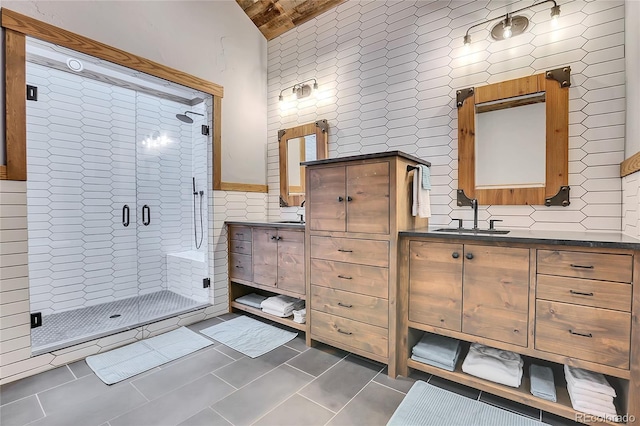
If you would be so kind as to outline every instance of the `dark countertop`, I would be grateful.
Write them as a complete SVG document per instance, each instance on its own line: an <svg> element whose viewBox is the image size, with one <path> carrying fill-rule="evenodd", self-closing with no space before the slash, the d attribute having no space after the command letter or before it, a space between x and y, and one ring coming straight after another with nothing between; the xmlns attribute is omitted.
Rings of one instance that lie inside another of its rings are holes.
<svg viewBox="0 0 640 426"><path fill-rule="evenodd" d="M294 223L268 222L267 221L263 222L238 221L237 221L224 221L228 225L251 226L269 227L288 228L300 229L304 229L305 225L306 224L298 222Z"/></svg>
<svg viewBox="0 0 640 426"><path fill-rule="evenodd" d="M481 242L494 242L531 243L573 246L629 249L640 250L640 239L629 236L621 232L579 231L552 231L517 229L510 229L509 234L482 234L450 232L439 232L434 230L445 227L433 227L399 232L400 237L434 237L446 239L457 239Z"/></svg>
<svg viewBox="0 0 640 426"><path fill-rule="evenodd" d="M368 154L364 154L344 157L332 158L310 161L299 163L302 165L309 166L334 163L348 161L368 160L371 159L383 158L397 156L430 167L431 163L400 151L386 151L388 152L383 152Z"/></svg>

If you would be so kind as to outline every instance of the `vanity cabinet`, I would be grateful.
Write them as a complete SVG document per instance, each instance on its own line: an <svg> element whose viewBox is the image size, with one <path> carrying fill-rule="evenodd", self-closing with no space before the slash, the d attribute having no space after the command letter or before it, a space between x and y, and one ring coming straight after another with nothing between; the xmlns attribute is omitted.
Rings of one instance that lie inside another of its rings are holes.
<svg viewBox="0 0 640 426"><path fill-rule="evenodd" d="M307 219L311 230L389 234L390 230L390 162L384 161L362 164L335 166L311 169L308 174Z"/></svg>
<svg viewBox="0 0 640 426"><path fill-rule="evenodd" d="M529 279L529 251L525 249L496 247L476 245L411 241L409 249L409 301L408 317L411 321L494 340L525 346L527 342Z"/></svg>
<svg viewBox="0 0 640 426"><path fill-rule="evenodd" d="M282 294L306 300L305 232L303 227L273 223L256 223L228 222L229 290L229 301L230 311L239 310L252 313L306 332L306 324L299 324L288 318L281 318L264 313L260 310L234 301L239 297L253 292L267 296Z"/></svg>
<svg viewBox="0 0 640 426"><path fill-rule="evenodd" d="M397 230L428 226L428 220L411 216L411 203L413 174L410 170L419 163L430 165L416 158L397 152L382 153L304 163L306 167L307 196L306 201L307 234L308 290L309 297L308 318L310 325L307 342L320 341L389 365L389 376L396 377L395 343L397 328L396 316L397 290Z"/></svg>
<svg viewBox="0 0 640 426"><path fill-rule="evenodd" d="M636 282L640 261L637 242L621 248L612 243L582 241L586 234L578 234L574 243L569 239L550 244L544 239L532 239L533 231L522 232L512 231L513 237L462 235L443 235L436 232L407 231L400 233L399 293L407 292L407 297L398 299L399 330L397 339L398 373L406 376L411 368L419 370L572 419L579 413L572 408L561 367L565 364L604 374L616 389L619 414L640 415L640 325L637 321L640 295ZM463 341L463 352L472 341L524 355L526 365L540 363L551 366L555 372L557 403L531 396L529 379L526 373L519 388L512 388L466 374L461 369L464 353L453 372L412 360L411 350L425 332L452 337Z"/></svg>
<svg viewBox="0 0 640 426"><path fill-rule="evenodd" d="M536 297L536 316L535 349L570 356L583 360L623 369L629 369L630 363L631 309L633 256L625 254L571 252L560 250L538 250L538 291Z"/></svg>
<svg viewBox="0 0 640 426"><path fill-rule="evenodd" d="M303 295L305 294L304 242L304 230L291 230L275 228L265 228L255 227L252 233L254 254L252 260L253 280L256 284L280 289Z"/></svg>

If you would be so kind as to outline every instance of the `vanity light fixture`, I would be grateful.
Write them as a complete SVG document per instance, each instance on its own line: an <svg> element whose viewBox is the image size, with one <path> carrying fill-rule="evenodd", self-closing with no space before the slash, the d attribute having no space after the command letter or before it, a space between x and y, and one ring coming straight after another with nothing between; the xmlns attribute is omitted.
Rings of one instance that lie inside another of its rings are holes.
<svg viewBox="0 0 640 426"><path fill-rule="evenodd" d="M295 85L287 87L281 90L279 97L279 101L283 101L284 97L283 95L286 90L292 89L292 93L296 95L296 99L302 99L308 97L312 93L312 89L309 83L313 82L313 90L318 90L318 84L316 78L312 78L307 80L297 83Z"/></svg>
<svg viewBox="0 0 640 426"><path fill-rule="evenodd" d="M463 40L465 46L470 45L471 41L470 31L477 27L482 26L497 20L501 20L491 29L491 35L494 40L504 40L522 34L528 26L529 20L527 17L514 14L547 3L553 3L550 14L553 20L556 20L560 14L560 7L555 0L545 0L505 14L479 23L472 26L467 30Z"/></svg>

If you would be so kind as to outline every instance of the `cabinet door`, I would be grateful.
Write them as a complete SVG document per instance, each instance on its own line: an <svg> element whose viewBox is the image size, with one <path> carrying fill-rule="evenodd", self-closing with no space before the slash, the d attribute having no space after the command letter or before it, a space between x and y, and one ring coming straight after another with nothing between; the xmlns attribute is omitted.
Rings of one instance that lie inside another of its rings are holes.
<svg viewBox="0 0 640 426"><path fill-rule="evenodd" d="M409 275L409 320L429 325L456 331L461 331L462 299L463 249L462 244L451 244L411 241L410 246Z"/></svg>
<svg viewBox="0 0 640 426"><path fill-rule="evenodd" d="M528 296L529 292L529 249L518 248L465 245L464 250L465 255L463 281L463 308L462 331L469 334L527 347Z"/></svg>
<svg viewBox="0 0 640 426"><path fill-rule="evenodd" d="M305 265L304 232L279 229L278 232L278 251L277 288L285 290L305 295Z"/></svg>
<svg viewBox="0 0 640 426"><path fill-rule="evenodd" d="M348 232L389 234L390 224L390 162L385 162L347 166L347 185L346 189L347 199L347 215L346 228Z"/></svg>
<svg viewBox="0 0 640 426"><path fill-rule="evenodd" d="M311 230L337 231L341 232L345 231L346 200L345 185L345 166L335 167L313 168L308 170L307 191L306 206L307 210L307 220Z"/></svg>
<svg viewBox="0 0 640 426"><path fill-rule="evenodd" d="M253 240L252 244L253 250L253 281L258 284L271 286L275 286L277 281L278 250L277 249L277 228L253 228Z"/></svg>

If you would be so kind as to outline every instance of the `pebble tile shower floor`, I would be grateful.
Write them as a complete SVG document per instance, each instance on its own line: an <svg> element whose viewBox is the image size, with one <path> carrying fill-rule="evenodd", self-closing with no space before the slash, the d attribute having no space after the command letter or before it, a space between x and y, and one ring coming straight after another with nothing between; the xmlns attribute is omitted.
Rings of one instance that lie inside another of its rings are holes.
<svg viewBox="0 0 640 426"><path fill-rule="evenodd" d="M33 353L38 354L48 352L77 343L141 325L152 321L156 321L183 313L207 305L207 303L198 302L167 290L161 291L139 296L44 316L42 326L33 329L31 334Z"/></svg>
<svg viewBox="0 0 640 426"><path fill-rule="evenodd" d="M302 333L296 339L260 357L252 359L217 342L212 346L109 387L96 377L83 360L2 386L0 390L0 424L4 426L42 425L151 426L259 425L276 426L353 425L384 426L415 380L421 380L468 397L554 425L577 425L577 423L461 385L418 372L411 377L394 380L387 377L385 366L321 344L308 349ZM234 313L189 325L195 332L234 317Z"/></svg>

